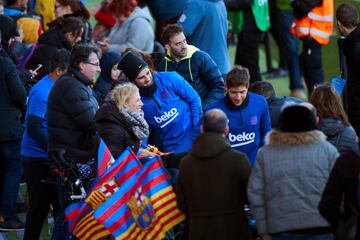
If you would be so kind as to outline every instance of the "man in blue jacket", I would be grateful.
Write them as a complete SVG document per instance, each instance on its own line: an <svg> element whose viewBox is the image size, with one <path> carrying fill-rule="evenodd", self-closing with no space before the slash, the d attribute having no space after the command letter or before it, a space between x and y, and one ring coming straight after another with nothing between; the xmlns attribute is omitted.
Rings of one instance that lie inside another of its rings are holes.
<svg viewBox="0 0 360 240"><path fill-rule="evenodd" d="M228 117L229 121L229 133L227 137L232 147L242 152L246 153L250 162L251 166L253 166L256 159L258 149L263 145L265 136L271 129L271 124L268 106L266 100L263 96L248 92L250 77L249 70L240 66L235 66L228 74L226 78L226 89L227 93L225 97L216 102L211 108L218 108L224 111Z"/></svg>
<svg viewBox="0 0 360 240"><path fill-rule="evenodd" d="M141 99L144 105L144 109L145 119L152 128L160 133L163 146L163 151L179 153L188 151L191 147L193 141L200 133L199 127L202 116L202 111L200 98L193 88L179 75L175 72L159 72L153 75L147 65L141 57L136 55L132 52L126 52L118 64L118 68L123 71L127 78L138 86L140 90Z"/></svg>
<svg viewBox="0 0 360 240"><path fill-rule="evenodd" d="M205 52L200 50L192 45L188 45L181 26L174 24L166 27L163 32L162 37L167 53L165 57L158 67L158 71L175 71L183 77L195 90L201 98L203 110L205 111L219 99L224 96L224 82L221 73L212 58Z"/></svg>

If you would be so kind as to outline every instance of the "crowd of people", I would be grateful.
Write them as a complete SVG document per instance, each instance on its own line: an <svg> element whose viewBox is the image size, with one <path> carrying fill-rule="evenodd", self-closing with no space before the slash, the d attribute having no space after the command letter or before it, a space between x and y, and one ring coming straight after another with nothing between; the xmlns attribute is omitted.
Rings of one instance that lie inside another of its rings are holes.
<svg viewBox="0 0 360 240"><path fill-rule="evenodd" d="M360 134L358 85L360 46L357 8L349 3L340 4L336 10L336 22L340 33L345 39L342 46L347 72L344 94L345 109L339 94L331 84L325 83L322 65L322 46L328 43L333 30L334 5L331 0L278 1L277 15L269 11L268 1L204 0L149 1L133 0L103 0L93 13L97 22L95 26L90 25L90 12L80 0L29 1L25 0L6 0L0 3L4 8L0 15L1 48L0 53L0 161L0 231L24 231L24 240L39 239L44 222L50 211L54 219L51 240L75 238L67 229L66 208L73 202L66 179L70 179L69 172L78 176L86 190L96 175L99 139L103 139L115 160L128 147L135 153L149 144L154 145L162 152L169 153L163 160L175 189L178 208L186 214L185 228L174 228L182 239L317 239L321 240L342 239L338 231L341 219L359 213L360 203L357 194L360 169L360 155L358 138ZM270 26L281 29L279 39L289 74L291 96L278 97L271 83L262 80L259 68L259 45ZM16 202L22 178L26 183L29 202L25 223L17 216L22 205ZM237 35L236 65L231 68L227 44L229 32ZM302 54L299 58L298 39L303 42ZM305 80L305 86L301 81L301 72ZM303 90L308 90L308 102ZM257 226L249 224L253 218Z"/></svg>

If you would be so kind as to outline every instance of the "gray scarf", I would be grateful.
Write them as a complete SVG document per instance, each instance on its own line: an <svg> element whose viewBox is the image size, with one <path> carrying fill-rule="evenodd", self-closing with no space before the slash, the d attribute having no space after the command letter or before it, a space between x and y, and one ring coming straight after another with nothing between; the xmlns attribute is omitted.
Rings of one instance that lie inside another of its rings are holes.
<svg viewBox="0 0 360 240"><path fill-rule="evenodd" d="M145 119L144 118L144 114L142 110L141 110L140 114L138 114L131 110L127 108L123 108L125 109L121 109L120 112L125 118L125 119L131 123L133 132L137 137L140 140L142 140L149 136L149 126Z"/></svg>

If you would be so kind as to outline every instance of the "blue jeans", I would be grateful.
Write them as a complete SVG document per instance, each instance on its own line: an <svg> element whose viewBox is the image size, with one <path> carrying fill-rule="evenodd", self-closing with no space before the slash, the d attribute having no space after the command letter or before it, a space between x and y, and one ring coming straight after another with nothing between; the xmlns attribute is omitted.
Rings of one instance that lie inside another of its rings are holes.
<svg viewBox="0 0 360 240"><path fill-rule="evenodd" d="M70 202L68 198L68 194L66 190L62 184L61 181L60 177L57 177L57 185L56 183L57 188L59 207L54 223L53 231L52 233L51 240L61 240L68 239L71 235L68 230L65 217L65 211L66 207L70 204Z"/></svg>
<svg viewBox="0 0 360 240"><path fill-rule="evenodd" d="M298 37L291 33L290 29L294 19L292 12L288 11L279 11L279 18L281 25L282 30L281 35L287 56L288 68L289 72L290 86L290 90L300 89L304 88L301 82L301 73L299 55L299 41Z"/></svg>
<svg viewBox="0 0 360 240"><path fill-rule="evenodd" d="M14 216L15 212L15 206L18 194L21 177L23 172L22 161L20 154L21 148L21 140L19 140L0 142L0 158L2 162L1 164L3 168L4 177L3 180L3 185L1 199L1 204L2 208L0 211L0 215L10 218Z"/></svg>
<svg viewBox="0 0 360 240"><path fill-rule="evenodd" d="M290 233L282 233L272 236L272 238L274 240L331 240L333 239L333 235L330 233L314 235L293 234Z"/></svg>

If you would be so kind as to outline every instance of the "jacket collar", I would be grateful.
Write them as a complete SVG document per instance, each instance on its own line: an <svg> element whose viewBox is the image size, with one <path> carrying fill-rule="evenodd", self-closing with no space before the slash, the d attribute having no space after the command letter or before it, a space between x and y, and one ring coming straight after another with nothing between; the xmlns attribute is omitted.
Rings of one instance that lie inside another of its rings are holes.
<svg viewBox="0 0 360 240"><path fill-rule="evenodd" d="M81 82L86 86L88 86L94 83L93 82L93 81L89 79L80 71L74 68L70 67L69 68L68 73L70 74Z"/></svg>
<svg viewBox="0 0 360 240"><path fill-rule="evenodd" d="M305 132L283 132L274 129L268 133L265 140L267 145L277 146L278 145L293 145L314 144L324 142L326 141L326 137L324 133L318 130L316 130Z"/></svg>

